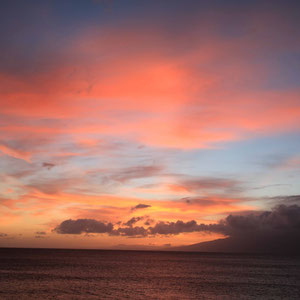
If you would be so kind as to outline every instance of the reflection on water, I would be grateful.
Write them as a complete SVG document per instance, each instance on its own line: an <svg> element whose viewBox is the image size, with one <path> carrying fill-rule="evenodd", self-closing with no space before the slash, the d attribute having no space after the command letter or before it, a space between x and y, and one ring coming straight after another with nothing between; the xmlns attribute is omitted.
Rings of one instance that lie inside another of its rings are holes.
<svg viewBox="0 0 300 300"><path fill-rule="evenodd" d="M300 258L294 257L267 256L259 255L236 255L192 253L158 252L128 251L69 250L12 249L0 249L0 299L300 299Z"/></svg>

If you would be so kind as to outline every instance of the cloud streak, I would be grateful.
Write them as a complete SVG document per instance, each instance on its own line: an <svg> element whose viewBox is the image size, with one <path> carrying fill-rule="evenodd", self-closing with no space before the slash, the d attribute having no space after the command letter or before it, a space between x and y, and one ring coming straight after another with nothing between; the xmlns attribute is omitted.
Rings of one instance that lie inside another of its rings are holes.
<svg viewBox="0 0 300 300"><path fill-rule="evenodd" d="M143 209L150 208L151 206L152 205L143 204L141 203L131 208L132 211Z"/></svg>

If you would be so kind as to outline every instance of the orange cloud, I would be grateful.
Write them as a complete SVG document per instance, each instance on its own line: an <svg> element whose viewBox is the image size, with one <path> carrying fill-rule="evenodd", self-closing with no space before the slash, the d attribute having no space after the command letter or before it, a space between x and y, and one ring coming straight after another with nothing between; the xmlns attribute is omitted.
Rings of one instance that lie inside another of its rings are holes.
<svg viewBox="0 0 300 300"><path fill-rule="evenodd" d="M80 37L76 37L67 50L68 56L61 52L57 59L59 63L45 71L34 74L28 79L10 75L1 74L0 92L2 97L1 105L3 113L32 119L51 118L66 120L65 124L58 123L54 126L36 125L23 125L17 126L8 122L2 129L8 132L27 132L54 135L66 134L72 137L81 134L83 142L89 139L88 134L98 134L125 138L152 146L185 149L217 147L221 143L245 138L254 135L287 130L299 127L298 121L300 114L298 90L278 91L266 91L256 88L267 75L268 71L263 65L249 64L246 58L252 54L247 49L249 41L236 40L229 44L217 37L204 37L201 46L197 41L190 50L182 53L178 52L168 55L168 45L159 31L151 29L147 38L138 31L134 32L124 29L120 32L113 29L105 29L101 31L91 30ZM219 59L228 60L231 64L223 65ZM245 59L236 59L232 54L233 50L237 51L236 56ZM246 88L235 88L241 85ZM232 78L228 78L228 74L232 74ZM155 43L156 48L150 47Z"/></svg>

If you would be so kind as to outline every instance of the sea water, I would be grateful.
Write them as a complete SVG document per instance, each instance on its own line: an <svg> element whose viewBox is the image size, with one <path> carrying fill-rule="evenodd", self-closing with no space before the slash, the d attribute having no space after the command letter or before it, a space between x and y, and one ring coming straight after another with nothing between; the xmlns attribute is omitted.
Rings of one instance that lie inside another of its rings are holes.
<svg viewBox="0 0 300 300"><path fill-rule="evenodd" d="M300 299L300 257L291 256L251 255L239 254L217 254L172 252L130 251L81 250L24 249L0 249L0 299L231 299Z"/></svg>

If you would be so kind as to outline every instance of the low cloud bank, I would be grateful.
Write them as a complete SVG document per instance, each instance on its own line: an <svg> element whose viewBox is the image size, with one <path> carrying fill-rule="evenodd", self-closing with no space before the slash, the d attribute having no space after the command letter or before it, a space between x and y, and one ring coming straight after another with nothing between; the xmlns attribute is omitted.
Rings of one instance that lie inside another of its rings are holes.
<svg viewBox="0 0 300 300"><path fill-rule="evenodd" d="M134 237L142 237L160 235L175 235L183 233L196 232L207 232L220 233L228 237L257 240L287 239L296 241L300 236L300 206L296 205L287 206L285 205L276 206L272 211L265 211L252 213L244 215L230 215L224 219L215 224L199 224L194 220L186 222L179 220L175 222L166 222L158 221L155 225L146 227L144 226L132 226L145 218L143 217L135 217L126 222L121 225L115 225L91 219L65 220L53 230L60 234L102 233L106 233L112 235Z"/></svg>
<svg viewBox="0 0 300 300"><path fill-rule="evenodd" d="M254 213L247 215L240 216L238 215L230 215L223 221L219 223L223 228L221 229L224 234L232 237L251 236L267 236L269 237L281 235L290 235L295 237L295 239L297 235L299 238L300 230L300 206L296 205L287 206L285 205L281 205L276 207L271 211L266 211L254 214Z"/></svg>

